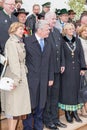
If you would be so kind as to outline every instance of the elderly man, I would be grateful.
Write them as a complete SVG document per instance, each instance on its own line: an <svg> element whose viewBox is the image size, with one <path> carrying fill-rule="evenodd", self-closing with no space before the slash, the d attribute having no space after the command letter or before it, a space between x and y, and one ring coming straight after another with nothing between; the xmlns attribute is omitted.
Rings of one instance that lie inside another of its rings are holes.
<svg viewBox="0 0 87 130"><path fill-rule="evenodd" d="M0 52L2 55L4 51L4 47L6 42L9 37L8 30L11 24L12 23L18 20L17 19L12 13L14 11L15 5L15 0L4 0L3 3L3 10L0 11L0 32L1 30L0 37ZM2 65L0 63L0 75L2 70Z"/></svg>
<svg viewBox="0 0 87 130"><path fill-rule="evenodd" d="M64 54L62 46L62 39L61 35L58 30L58 29L55 28L56 18L56 14L52 12L49 12L45 14L45 21L46 19L49 23L51 32L50 33L48 38L50 42L51 46L52 44L53 54L52 52L53 57L54 71L54 82L53 86L49 87L48 86L48 91L47 100L44 112L44 124L45 124L47 128L55 130L59 130L58 129L57 127L61 127L65 128L67 126L61 122L60 123L58 112L58 107L59 97L60 81L60 74L64 72L65 68L64 66L65 66Z"/></svg>
<svg viewBox="0 0 87 130"><path fill-rule="evenodd" d="M14 11L15 5L15 0L4 0L3 5L3 9L4 10L0 11L0 32L1 30L0 38L0 50L3 54L5 44L8 38L9 38L8 31L9 28L11 24L12 23L18 20L17 19L12 13Z"/></svg>
<svg viewBox="0 0 87 130"><path fill-rule="evenodd" d="M49 26L48 22L44 20L41 20L36 23L36 33L31 36L26 38L25 40L26 56L26 63L29 71L28 76L29 87L30 93L31 102L32 112L28 117L27 119L23 121L24 129L25 130L33 130L32 125L34 119L34 125L33 123L34 130L43 130L43 124L42 120L43 110L46 102L47 94L47 86L49 86L53 85L53 74L52 51L51 45L49 41L47 38L49 35Z"/></svg>

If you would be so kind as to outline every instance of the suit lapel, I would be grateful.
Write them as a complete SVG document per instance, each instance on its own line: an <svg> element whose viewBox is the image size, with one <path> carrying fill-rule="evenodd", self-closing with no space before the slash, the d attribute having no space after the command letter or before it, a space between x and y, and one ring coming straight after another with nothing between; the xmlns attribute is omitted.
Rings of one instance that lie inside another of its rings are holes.
<svg viewBox="0 0 87 130"><path fill-rule="evenodd" d="M39 44L37 39L36 39L35 35L33 35L32 39L33 43L32 41L34 51L38 53L40 55L44 53L45 53L45 52L47 49L47 44L48 46L47 39L44 39L44 48L42 53L41 48Z"/></svg>
<svg viewBox="0 0 87 130"><path fill-rule="evenodd" d="M48 46L47 39L44 39L44 47L43 52L44 54L47 49L47 44Z"/></svg>
<svg viewBox="0 0 87 130"><path fill-rule="evenodd" d="M33 40L32 39L33 43L32 41L34 51L38 53L40 56L42 52L41 53L41 49L37 39L36 38L34 34L32 38Z"/></svg>

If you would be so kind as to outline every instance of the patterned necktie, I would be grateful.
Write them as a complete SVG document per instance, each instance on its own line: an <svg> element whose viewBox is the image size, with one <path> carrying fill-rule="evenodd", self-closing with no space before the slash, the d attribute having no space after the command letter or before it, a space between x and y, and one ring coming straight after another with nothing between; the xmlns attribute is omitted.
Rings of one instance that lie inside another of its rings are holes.
<svg viewBox="0 0 87 130"><path fill-rule="evenodd" d="M44 46L44 39L40 39L39 43L41 48L42 53L43 52Z"/></svg>

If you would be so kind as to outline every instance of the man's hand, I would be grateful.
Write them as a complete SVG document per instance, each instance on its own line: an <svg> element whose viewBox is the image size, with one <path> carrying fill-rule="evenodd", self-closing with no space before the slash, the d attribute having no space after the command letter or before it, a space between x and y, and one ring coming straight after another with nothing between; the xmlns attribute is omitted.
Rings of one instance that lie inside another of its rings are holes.
<svg viewBox="0 0 87 130"><path fill-rule="evenodd" d="M80 75L84 76L85 75L85 71L83 70L81 70L80 73Z"/></svg>
<svg viewBox="0 0 87 130"><path fill-rule="evenodd" d="M53 84L53 80L51 80L48 82L48 86L52 86Z"/></svg>
<svg viewBox="0 0 87 130"><path fill-rule="evenodd" d="M61 68L61 74L65 71L65 67L63 65Z"/></svg>

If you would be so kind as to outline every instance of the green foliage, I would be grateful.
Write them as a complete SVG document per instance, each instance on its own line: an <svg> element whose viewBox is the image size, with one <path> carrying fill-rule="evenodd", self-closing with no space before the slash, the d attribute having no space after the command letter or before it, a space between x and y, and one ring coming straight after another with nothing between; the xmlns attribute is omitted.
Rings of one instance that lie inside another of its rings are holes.
<svg viewBox="0 0 87 130"><path fill-rule="evenodd" d="M85 9L84 4L85 6L85 0L68 0L70 1L66 4L68 4L71 10L72 8L76 13L76 19L80 19L79 18L81 14Z"/></svg>

